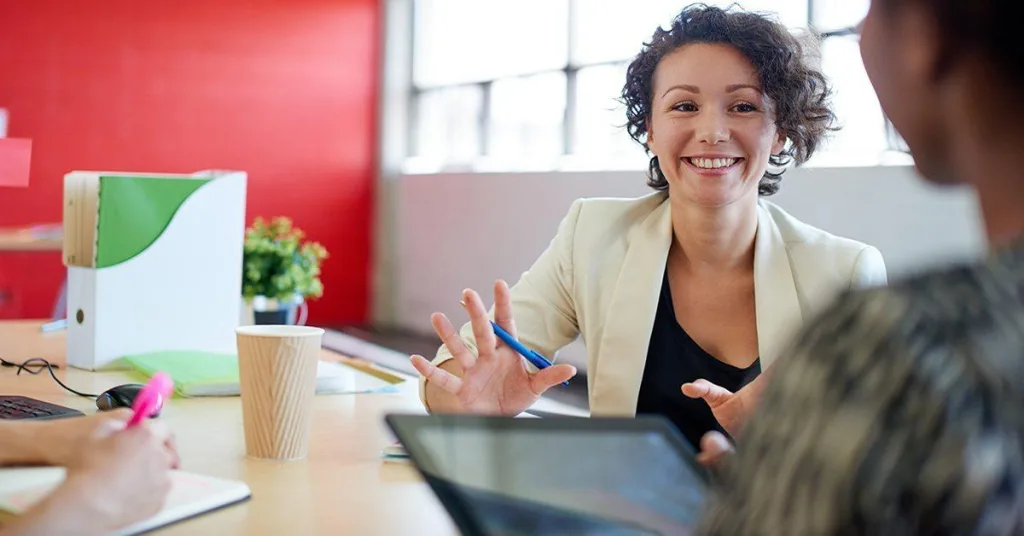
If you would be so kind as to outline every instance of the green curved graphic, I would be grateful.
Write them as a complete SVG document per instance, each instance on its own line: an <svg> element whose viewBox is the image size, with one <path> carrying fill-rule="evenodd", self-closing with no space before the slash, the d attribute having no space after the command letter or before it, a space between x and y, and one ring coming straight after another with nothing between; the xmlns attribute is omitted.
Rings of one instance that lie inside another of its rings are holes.
<svg viewBox="0 0 1024 536"><path fill-rule="evenodd" d="M184 201L211 179L155 177L101 176L99 190L96 267L100 268L112 266L131 259L149 247L164 231Z"/></svg>

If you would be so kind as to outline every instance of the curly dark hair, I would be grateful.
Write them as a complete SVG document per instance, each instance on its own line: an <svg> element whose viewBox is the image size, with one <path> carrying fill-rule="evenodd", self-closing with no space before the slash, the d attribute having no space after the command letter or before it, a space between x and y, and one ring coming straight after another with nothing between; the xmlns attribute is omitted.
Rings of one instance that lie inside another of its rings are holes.
<svg viewBox="0 0 1024 536"><path fill-rule="evenodd" d="M621 97L626 109L628 134L650 154L647 138L651 110L654 72L663 57L685 45L695 43L731 45L740 51L753 65L758 74L764 94L770 99L775 113L776 127L787 136L785 147L780 154L770 156L769 163L776 168L783 168L792 163L799 165L807 161L827 132L835 130L836 117L830 106L832 91L824 75L808 62L810 48L780 23L766 15L743 11L735 4L724 9L700 3L687 6L676 16L668 30L659 27L629 65ZM769 168L758 185L759 195L766 196L777 193L784 169L773 173ZM668 189L668 183L660 168L657 156L651 156L647 184L658 191Z"/></svg>

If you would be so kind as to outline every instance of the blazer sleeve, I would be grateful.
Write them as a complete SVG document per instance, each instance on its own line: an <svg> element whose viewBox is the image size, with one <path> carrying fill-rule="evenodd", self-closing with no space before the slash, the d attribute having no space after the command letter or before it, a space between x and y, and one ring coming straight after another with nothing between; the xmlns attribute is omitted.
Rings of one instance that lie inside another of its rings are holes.
<svg viewBox="0 0 1024 536"><path fill-rule="evenodd" d="M887 283L887 273L883 258L879 250L871 246L866 246L860 252L855 260L850 279L850 288L854 289L878 286L885 286Z"/></svg>
<svg viewBox="0 0 1024 536"><path fill-rule="evenodd" d="M584 201L576 200L560 224L556 235L539 257L511 288L511 300L518 339L525 345L554 360L557 351L574 340L579 334L576 306L573 295L573 270L574 240ZM476 353L476 344L471 325L467 321L458 332L472 352ZM432 363L439 365L453 358L446 346L441 344ZM420 377L420 393L422 399L425 379ZM493 320L494 312L493 305L490 312Z"/></svg>

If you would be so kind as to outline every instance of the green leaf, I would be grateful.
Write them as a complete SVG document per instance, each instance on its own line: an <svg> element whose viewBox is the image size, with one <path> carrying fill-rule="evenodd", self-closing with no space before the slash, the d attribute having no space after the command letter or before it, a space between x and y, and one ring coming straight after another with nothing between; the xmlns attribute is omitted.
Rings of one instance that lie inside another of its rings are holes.
<svg viewBox="0 0 1024 536"><path fill-rule="evenodd" d="M272 298L285 299L297 294L305 298L320 298L324 292L320 278L322 262L328 257L327 250L319 243L305 240L305 233L293 225L289 218L277 217L268 221L257 217L246 231L243 247L243 273L242 294L246 299L260 295Z"/></svg>

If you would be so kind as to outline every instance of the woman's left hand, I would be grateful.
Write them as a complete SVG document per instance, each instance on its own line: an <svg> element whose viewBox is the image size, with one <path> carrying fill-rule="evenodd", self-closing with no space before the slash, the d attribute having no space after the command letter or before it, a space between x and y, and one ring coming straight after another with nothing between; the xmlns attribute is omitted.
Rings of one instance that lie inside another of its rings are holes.
<svg viewBox="0 0 1024 536"><path fill-rule="evenodd" d="M758 377L735 393L704 379L699 379L694 382L683 384L681 388L684 395L694 399L701 398L707 403L719 424L731 435L736 436L755 409L766 383L763 375Z"/></svg>

